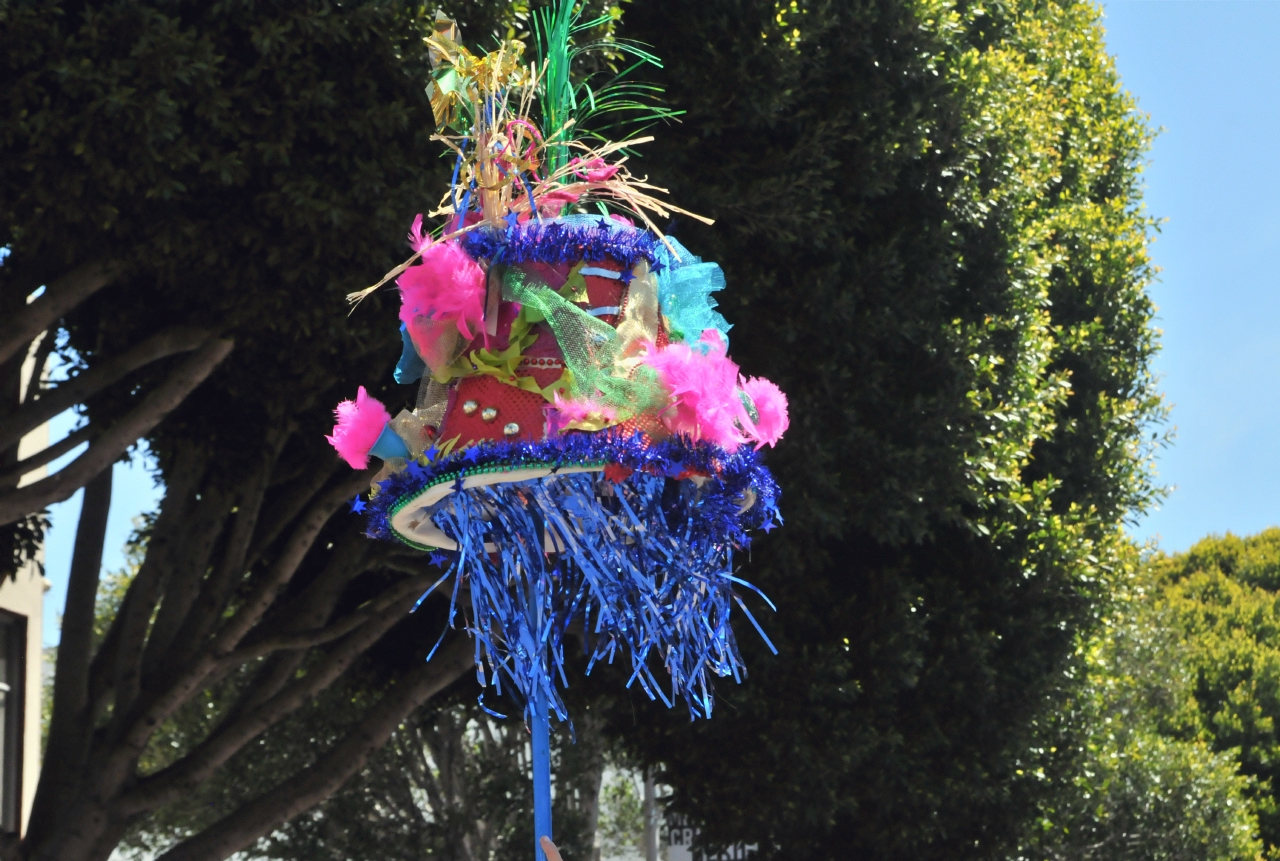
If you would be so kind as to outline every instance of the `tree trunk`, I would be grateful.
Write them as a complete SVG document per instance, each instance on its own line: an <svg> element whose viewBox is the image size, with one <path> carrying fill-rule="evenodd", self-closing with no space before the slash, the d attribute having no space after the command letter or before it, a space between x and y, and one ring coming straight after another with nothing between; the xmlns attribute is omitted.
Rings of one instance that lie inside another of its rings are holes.
<svg viewBox="0 0 1280 861"><path fill-rule="evenodd" d="M644 823L643 840L643 846L645 861L658 861L659 851L658 841L659 833L658 815L654 777L651 770L646 769L644 774L643 797L643 806L642 810Z"/></svg>
<svg viewBox="0 0 1280 861"><path fill-rule="evenodd" d="M61 815L69 798L76 794L91 737L83 728L92 724L89 706L89 672L94 633L95 605L100 574L106 526L110 508L113 470L108 467L86 485L75 543L56 665L52 714L44 771L51 779L40 781L27 830L28 835L45 833L62 828L74 830L82 826L80 822L62 820Z"/></svg>

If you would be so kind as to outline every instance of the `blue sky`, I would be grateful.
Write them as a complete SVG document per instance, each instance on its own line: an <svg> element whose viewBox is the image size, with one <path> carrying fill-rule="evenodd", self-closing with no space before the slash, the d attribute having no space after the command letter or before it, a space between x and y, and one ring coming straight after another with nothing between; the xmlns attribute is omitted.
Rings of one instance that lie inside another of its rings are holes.
<svg viewBox="0 0 1280 861"><path fill-rule="evenodd" d="M1125 85L1161 132L1153 147L1146 175L1146 204L1151 214L1166 220L1151 252L1162 271L1153 291L1165 345L1155 364L1177 428L1176 444L1159 457L1160 479L1175 488L1162 507L1135 526L1138 538L1158 538L1162 549L1179 552L1209 533L1248 534L1280 522L1280 453L1276 430L1280 425L1280 280L1275 259L1280 249L1280 176L1275 167L1280 134L1280 2L1114 0L1105 4L1106 41Z"/></svg>
<svg viewBox="0 0 1280 861"><path fill-rule="evenodd" d="M1114 0L1104 5L1108 43L1125 85L1161 132L1155 143L1146 176L1149 213L1166 220L1152 253L1162 272L1153 290L1165 347L1155 363L1178 431L1175 445L1159 457L1160 479L1175 488L1163 505L1134 526L1138 539L1156 538L1165 550L1180 551L1210 532L1246 534L1280 523L1280 446L1275 445L1280 419L1280 280L1275 259L1280 251L1280 176L1274 163L1280 143L1280 2L1228 0ZM103 565L108 571L123 566L122 549L138 513L153 508L160 497L142 456L130 466L117 465ZM45 641L57 643L56 617L63 606L80 495L54 507L46 554L47 574L55 585L46 600ZM65 415L52 428L55 440L73 424Z"/></svg>

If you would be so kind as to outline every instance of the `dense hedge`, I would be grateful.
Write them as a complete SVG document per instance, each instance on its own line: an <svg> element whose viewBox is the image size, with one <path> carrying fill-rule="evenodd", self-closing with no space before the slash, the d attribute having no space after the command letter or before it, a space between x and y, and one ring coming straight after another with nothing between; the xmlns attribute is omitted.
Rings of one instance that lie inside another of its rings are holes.
<svg viewBox="0 0 1280 861"><path fill-rule="evenodd" d="M770 460L783 486L786 527L756 545L744 571L780 605L765 623L782 653L772 658L749 630L740 631L753 675L744 686L721 685L716 719L694 725L634 701L618 709L617 730L666 767L679 809L706 823L709 840L757 842L787 858L998 858L1031 817L1036 785L1018 772L1046 708L1053 708L1075 638L1094 621L1114 560L1119 524L1153 495L1145 461L1160 408L1148 366L1156 345L1148 295L1151 222L1140 209L1140 171L1149 131L1116 77L1094 6L1079 2L960 3L887 0L794 2L645 0L627 8L623 32L655 45L671 103L689 111L679 126L663 129L641 163L682 205L717 218L715 226L676 225L685 244L725 266L733 354L748 372L776 378L791 397L793 428Z"/></svg>

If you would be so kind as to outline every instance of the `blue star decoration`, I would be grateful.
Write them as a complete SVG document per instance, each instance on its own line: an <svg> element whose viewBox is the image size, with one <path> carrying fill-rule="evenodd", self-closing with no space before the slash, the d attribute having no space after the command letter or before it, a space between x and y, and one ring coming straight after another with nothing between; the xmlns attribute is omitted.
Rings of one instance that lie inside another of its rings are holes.
<svg viewBox="0 0 1280 861"><path fill-rule="evenodd" d="M667 268L665 264L660 260L654 263L651 269L652 273L660 273L663 269Z"/></svg>
<svg viewBox="0 0 1280 861"><path fill-rule="evenodd" d="M624 270L619 273L619 278L624 285L629 285L632 280L634 280L634 274L629 270Z"/></svg>
<svg viewBox="0 0 1280 861"><path fill-rule="evenodd" d="M408 464L407 471L414 480L421 481L425 479L427 475L427 471L425 467L415 460Z"/></svg>
<svg viewBox="0 0 1280 861"><path fill-rule="evenodd" d="M367 503L358 495L350 502L350 509L352 513L358 513L356 514L364 513L367 507Z"/></svg>
<svg viewBox="0 0 1280 861"><path fill-rule="evenodd" d="M437 447L433 444L430 448L425 451L424 455L429 462L436 460L439 453Z"/></svg>
<svg viewBox="0 0 1280 861"><path fill-rule="evenodd" d="M777 527L773 521L769 521L764 524L761 528L766 533L770 532Z"/></svg>
<svg viewBox="0 0 1280 861"><path fill-rule="evenodd" d="M430 554L429 563L437 567L446 567L450 561L449 557L446 553L440 552L434 552Z"/></svg>
<svg viewBox="0 0 1280 861"><path fill-rule="evenodd" d="M464 459L474 464L478 462L479 450L475 445L467 449Z"/></svg>
<svg viewBox="0 0 1280 861"><path fill-rule="evenodd" d="M610 221L602 216L597 224L599 228L603 230L607 230L611 229Z"/></svg>
<svg viewBox="0 0 1280 861"><path fill-rule="evenodd" d="M518 216L515 212L511 212L504 218L509 228L514 228L518 226Z"/></svg>

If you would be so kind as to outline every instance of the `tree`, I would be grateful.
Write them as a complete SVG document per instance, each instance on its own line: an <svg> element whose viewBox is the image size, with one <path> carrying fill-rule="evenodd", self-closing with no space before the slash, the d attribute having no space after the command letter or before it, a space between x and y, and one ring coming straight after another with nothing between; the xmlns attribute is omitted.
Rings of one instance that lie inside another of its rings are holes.
<svg viewBox="0 0 1280 861"><path fill-rule="evenodd" d="M529 855L533 801L530 781L529 734L519 719L498 720L477 711L474 685L463 684L452 697L434 702L405 722L359 776L323 804L281 829L259 852L259 857L287 861L353 861L357 859L442 857L464 861L521 861ZM599 719L590 710L578 712L572 733L567 725L559 725L552 739L556 842L564 858L591 860L604 759Z"/></svg>
<svg viewBox="0 0 1280 861"><path fill-rule="evenodd" d="M1039 722L1061 703L1078 636L1094 625L1124 544L1117 527L1154 495L1145 463L1161 411L1148 366L1155 347L1146 245L1153 225L1141 210L1139 175L1149 132L1116 77L1093 6L1068 0L992 4L723 0L694 4L652 0L629 8L623 34L650 43L666 63L659 81L687 116L645 151L644 165L683 207L718 218L714 227L677 224L684 244L725 267L729 286L721 301L743 371L776 379L792 401L793 427L770 461L782 486L786 527L755 544L743 573L779 604L764 623L781 654L775 659L751 634L740 637L752 675L742 686L720 685L716 718L692 725L638 700L619 702L617 732L666 769L676 808L701 823L707 844L759 843L768 858L997 858L1013 848L1036 814L1038 786L1017 769L1040 734Z"/></svg>
<svg viewBox="0 0 1280 861"><path fill-rule="evenodd" d="M1271 528L1253 536L1209 536L1182 554L1157 554L1150 562L1154 595L1164 623L1181 647L1188 683L1184 696L1167 698L1156 712L1162 733L1168 737L1206 745L1232 759L1240 774L1251 779L1248 796L1269 858L1280 854L1280 807L1277 803L1277 781L1280 776L1280 746L1275 725L1280 718L1280 652L1276 645L1276 633L1280 628L1280 528Z"/></svg>
<svg viewBox="0 0 1280 861"><path fill-rule="evenodd" d="M67 498L110 466L192 392L226 356L233 344L217 327L158 317L136 328L131 342L88 345L95 362L74 362L69 379L46 388L41 373L55 348L60 321L92 302L107 286L146 271L145 258L173 236L142 239L128 223L143 202L172 196L174 177L157 178L139 162L172 169L199 157L164 139L178 127L169 90L185 78L191 90L209 58L176 50L190 64L186 68L147 68L138 74L151 84L131 102L112 81L131 72L95 66L90 55L75 56L60 39L62 16L76 13L51 4L42 7L7 4L0 8L0 37L5 43L0 108L4 115L0 177L0 243L6 251L0 271L0 426L0 539L4 569L11 573L34 554L44 526L41 508ZM17 447L23 436L56 415L96 397L114 397L123 408L20 460ZM106 123L130 123L149 113L150 148L109 147L93 127ZM18 488L21 477L88 441L90 447L58 472ZM85 183L86 168L99 182ZM181 34L165 34L181 43Z"/></svg>
<svg viewBox="0 0 1280 861"><path fill-rule="evenodd" d="M1201 733L1183 731L1196 710L1196 692L1202 661L1196 656L1213 643L1180 624L1169 603L1166 585L1154 576L1150 565L1130 564L1101 627L1081 646L1081 684L1048 719L1050 743L1032 751L1022 767L1044 785L1037 822L1014 857L1023 861L1078 859L1085 861L1138 861L1142 859L1186 859L1190 861L1249 861L1263 857L1259 831L1256 778L1239 773L1238 750L1222 749Z"/></svg>
<svg viewBox="0 0 1280 861"><path fill-rule="evenodd" d="M14 336L17 348L59 323L69 357L83 364L71 382L10 413L29 423L32 413L80 402L93 443L85 457L106 457L86 486L57 664L48 750L27 833L2 847L5 857L70 861L106 859L132 822L184 795L358 665L363 654L397 625L443 621L402 618L433 578L420 561L365 541L355 518L333 517L371 476L341 471L323 439L330 405L349 393L346 376L386 377L398 351L392 309L375 300L348 321L343 296L389 268L402 254L395 239L444 185L434 157L423 30L430 17L414 5L378 1L341 3L50 2L0 5L0 38L6 73L3 165L6 301L19 305L42 282L46 293L6 320L36 320ZM433 636L421 630L401 672L385 675L333 746L315 750L166 853L169 858L221 860L341 786L415 707L468 670L472 651L463 636L446 641L430 665L422 662ZM103 442L123 426L129 443L145 432L165 483L165 498L143 535L146 553L103 637L94 643L94 605L110 491L110 463L121 452ZM170 383L195 379L183 363L219 353L196 398L180 398ZM59 278L88 264L109 273L94 290L59 286ZM509 8L469 4L469 20L483 33ZM159 750L158 741L176 723L197 728L180 749ZM141 429L130 417L143 408L164 422ZM157 392L174 394L160 411L145 407Z"/></svg>

